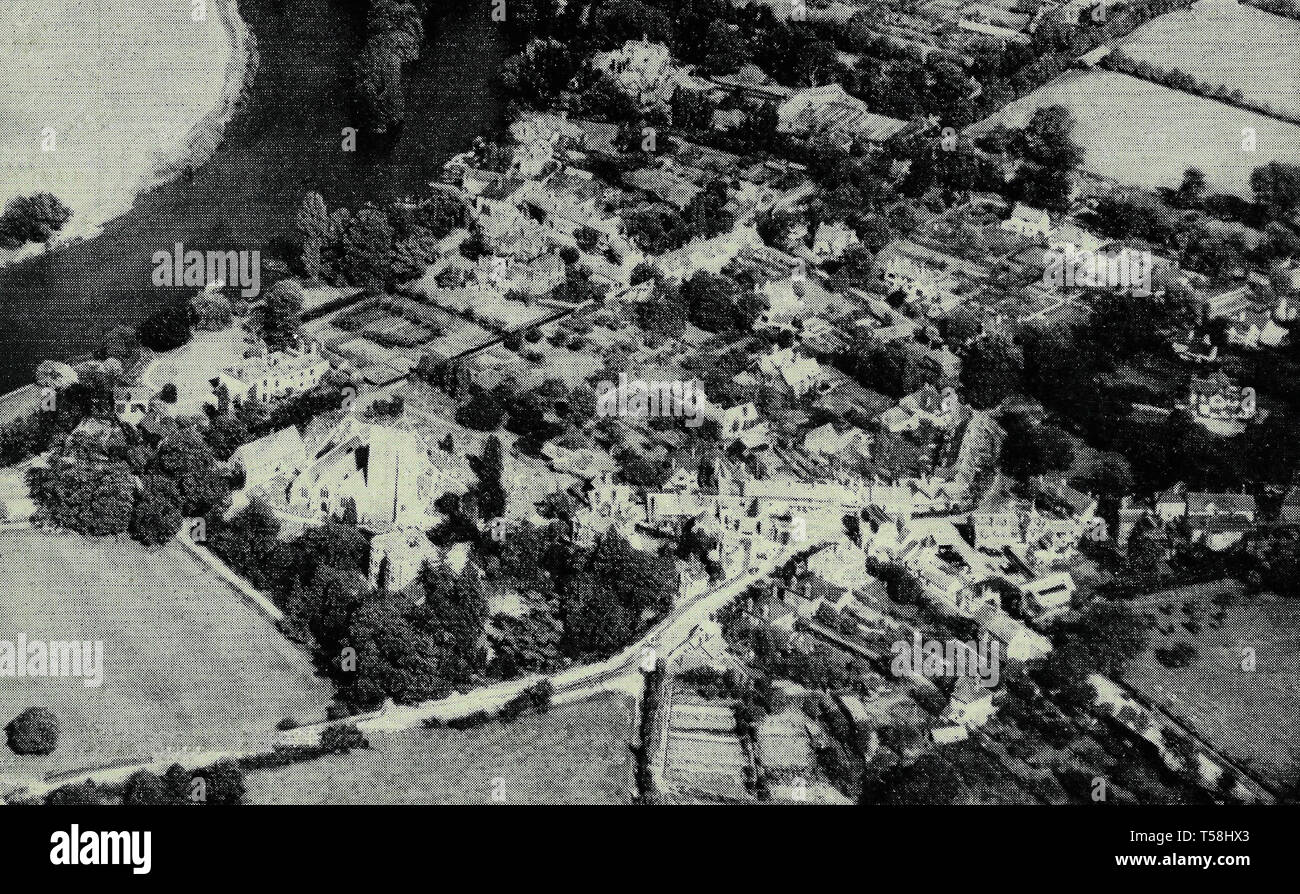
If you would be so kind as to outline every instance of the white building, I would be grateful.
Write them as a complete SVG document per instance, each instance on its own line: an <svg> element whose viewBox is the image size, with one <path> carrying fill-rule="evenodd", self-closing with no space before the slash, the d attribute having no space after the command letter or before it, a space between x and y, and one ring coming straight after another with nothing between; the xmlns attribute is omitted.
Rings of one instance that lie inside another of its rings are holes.
<svg viewBox="0 0 1300 894"><path fill-rule="evenodd" d="M251 399L265 402L307 391L316 386L330 370L330 364L319 352L318 344L314 342L306 350L291 348L285 351L269 352L264 345L259 356L248 358L238 365L228 368L218 375L217 385L225 387L232 400L242 402Z"/></svg>

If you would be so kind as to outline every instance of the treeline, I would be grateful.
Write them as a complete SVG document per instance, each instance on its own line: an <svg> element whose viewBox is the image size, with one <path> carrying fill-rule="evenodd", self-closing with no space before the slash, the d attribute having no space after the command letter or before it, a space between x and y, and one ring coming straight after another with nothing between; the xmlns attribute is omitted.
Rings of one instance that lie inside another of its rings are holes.
<svg viewBox="0 0 1300 894"><path fill-rule="evenodd" d="M1243 0L1246 4L1267 12L1280 16L1300 21L1300 5L1292 0Z"/></svg>
<svg viewBox="0 0 1300 894"><path fill-rule="evenodd" d="M1195 77L1176 67L1163 68L1144 61L1134 60L1117 47L1100 63L1103 67L1170 88L1234 106L1248 111L1257 112L1293 124L1300 124L1300 118L1277 109L1267 103L1247 98L1240 89L1231 89L1225 85L1199 81Z"/></svg>

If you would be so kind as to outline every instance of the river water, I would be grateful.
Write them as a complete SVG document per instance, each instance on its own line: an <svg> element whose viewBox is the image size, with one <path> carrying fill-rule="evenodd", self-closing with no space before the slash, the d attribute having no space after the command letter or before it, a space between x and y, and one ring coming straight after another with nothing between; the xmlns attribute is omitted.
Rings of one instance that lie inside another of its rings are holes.
<svg viewBox="0 0 1300 894"><path fill-rule="evenodd" d="M436 0L442 16L434 18L421 59L406 68L406 126L390 146L369 146L363 131L356 152L343 152L343 129L357 125L349 94L348 70L362 40L363 23L343 0L239 0L240 11L257 39L260 62L245 108L226 130L225 141L214 156L197 170L138 197L130 213L106 225L101 236L0 270L0 394L30 381L39 360L72 356L94 349L116 324L135 325L168 295L151 283L152 254L180 242L188 249L259 250L269 258L292 235L294 213L306 190L320 191L331 209L415 193L436 177L445 159L500 126L505 104L497 84L503 50L485 0Z"/></svg>

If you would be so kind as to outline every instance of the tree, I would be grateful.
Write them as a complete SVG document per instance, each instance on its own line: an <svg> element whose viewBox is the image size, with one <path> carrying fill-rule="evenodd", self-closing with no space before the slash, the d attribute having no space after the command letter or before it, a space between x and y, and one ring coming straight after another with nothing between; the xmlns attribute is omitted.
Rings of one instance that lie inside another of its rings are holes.
<svg viewBox="0 0 1300 894"><path fill-rule="evenodd" d="M1039 170L1026 167L1019 171L1012 186L1013 193L1019 196L1020 200L1029 205L1051 211L1063 212L1069 208L1073 192L1073 178L1069 171L1046 169Z"/></svg>
<svg viewBox="0 0 1300 894"><path fill-rule="evenodd" d="M182 524L181 495L175 483L162 475L153 474L145 476L140 497L136 504L131 520L131 532L134 537L147 545L157 545L170 541Z"/></svg>
<svg viewBox="0 0 1300 894"><path fill-rule="evenodd" d="M228 495L229 487L218 469L210 447L197 429L192 427L179 430L163 439L149 466L150 471L173 481L179 493L181 512L188 517L204 516L212 509L223 505Z"/></svg>
<svg viewBox="0 0 1300 894"><path fill-rule="evenodd" d="M319 278L321 270L321 250L329 232L329 217L327 208L323 198L319 193L312 191L306 194L295 218L296 229L299 236L304 269L311 278Z"/></svg>
<svg viewBox="0 0 1300 894"><path fill-rule="evenodd" d="M1121 454L1110 451L1097 455L1093 460L1087 478L1088 486L1098 494L1117 499L1132 493L1134 488L1134 481L1131 463Z"/></svg>
<svg viewBox="0 0 1300 894"><path fill-rule="evenodd" d="M711 22L706 33L704 44L707 48L703 64L713 74L722 75L734 73L749 62L751 57L747 40L739 28L719 19Z"/></svg>
<svg viewBox="0 0 1300 894"><path fill-rule="evenodd" d="M176 803L173 799L167 785L161 778L147 770L142 769L135 772L127 780L124 787L122 799L124 805L133 806L150 806Z"/></svg>
<svg viewBox="0 0 1300 894"><path fill-rule="evenodd" d="M193 780L202 780L204 795L202 803L209 805L241 805L246 792L243 773L233 760L226 759L194 772Z"/></svg>
<svg viewBox="0 0 1300 894"><path fill-rule="evenodd" d="M323 254L323 262L353 285L361 288L376 289L387 283L394 273L390 265L393 254L395 233L385 211L368 205L354 213L346 209L339 209L331 216L330 233ZM472 261L470 247L472 240L483 238L476 230L461 246L462 253Z"/></svg>
<svg viewBox="0 0 1300 894"><path fill-rule="evenodd" d="M359 55L354 70L355 87L366 125L375 133L384 134L398 127L405 117L405 108L402 75L402 60L398 49L388 41L368 40Z"/></svg>
<svg viewBox="0 0 1300 894"><path fill-rule="evenodd" d="M1300 166L1277 161L1253 169L1250 179L1250 184L1257 201L1276 217L1289 214L1300 205Z"/></svg>
<svg viewBox="0 0 1300 894"><path fill-rule="evenodd" d="M368 741L355 724L341 724L327 727L321 732L319 742L321 750L327 753L338 754L347 754L353 749L365 749L370 747Z"/></svg>
<svg viewBox="0 0 1300 894"><path fill-rule="evenodd" d="M199 329L210 331L222 331L228 328L233 321L233 309L229 298L217 291L204 290L191 298L189 309L193 325Z"/></svg>
<svg viewBox="0 0 1300 894"><path fill-rule="evenodd" d="M1075 121L1070 111L1064 106L1056 105L1036 109L1016 141L1016 147L1024 157L1044 167L1059 171L1069 170L1078 167L1083 158L1083 150L1071 137Z"/></svg>
<svg viewBox="0 0 1300 894"><path fill-rule="evenodd" d="M477 498L479 511L482 517L488 519L501 517L506 512L507 496L502 480L504 469L503 449L500 440L493 435L484 442L482 453L477 457L471 457L469 463L478 480L472 492Z"/></svg>
<svg viewBox="0 0 1300 894"><path fill-rule="evenodd" d="M708 332L724 332L750 329L758 314L757 309L744 300L746 296L735 281L728 277L700 271L681 286L681 299L686 308L687 317L692 324Z"/></svg>
<svg viewBox="0 0 1300 894"><path fill-rule="evenodd" d="M1022 388L1024 375L1024 355L1022 349L1006 334L995 334L978 344L963 358L962 381L968 400L977 407L988 408L997 406L1007 397Z"/></svg>
<svg viewBox="0 0 1300 894"><path fill-rule="evenodd" d="M122 533L128 530L134 506L135 486L132 470L125 462L108 461L75 449L71 454L56 455L50 468L34 468L28 471L28 483L34 500L40 508L36 516L38 522L75 531L82 534L105 535Z"/></svg>
<svg viewBox="0 0 1300 894"><path fill-rule="evenodd" d="M252 321L254 330L271 350L282 350L297 343L304 297L303 288L295 280L279 280L267 294L263 302L255 311Z"/></svg>
<svg viewBox="0 0 1300 894"><path fill-rule="evenodd" d="M1073 463L1075 451L1072 441L1064 431L1050 424L1031 424L1007 425L1008 434L1002 446L1001 463L1004 473L1021 480L1054 472L1067 472Z"/></svg>
<svg viewBox="0 0 1300 894"><path fill-rule="evenodd" d="M44 755L52 753L57 747L60 735L60 727L56 716L46 707L31 707L18 714L6 727L9 748L16 754L25 755Z"/></svg>
<svg viewBox="0 0 1300 894"><path fill-rule="evenodd" d="M280 521L268 504L259 497L254 496L248 505L222 524L211 540L212 548L235 570L260 589L265 589L271 583L273 572L269 558L276 545L281 526Z"/></svg>
<svg viewBox="0 0 1300 894"><path fill-rule="evenodd" d="M522 52L507 59L502 68L502 80L506 91L527 105L537 107L549 106L553 101L568 85L578 70L578 63L566 45L557 40L539 38L529 42Z"/></svg>
<svg viewBox="0 0 1300 894"><path fill-rule="evenodd" d="M496 430L505 414L505 408L493 393L480 388L474 387L469 400L459 406L454 415L457 423L477 431L488 432Z"/></svg>
<svg viewBox="0 0 1300 894"><path fill-rule="evenodd" d="M19 196L10 200L0 215L0 249L14 249L28 243L47 243L72 216L72 211L56 197L48 192L41 192L28 197Z"/></svg>
<svg viewBox="0 0 1300 894"><path fill-rule="evenodd" d="M1183 204L1194 205L1199 204L1206 194L1207 186L1205 173L1196 167L1189 167L1185 171L1177 193Z"/></svg>
<svg viewBox="0 0 1300 894"><path fill-rule="evenodd" d="M189 302L182 298L173 296L166 299L162 307L150 314L140 325L138 331L139 340L142 345L156 351L169 351L182 346L188 342L191 336L191 315Z"/></svg>
<svg viewBox="0 0 1300 894"><path fill-rule="evenodd" d="M706 95L700 92L687 90L679 87L674 93L670 103L670 110L673 126L685 131L707 131L712 128L715 106Z"/></svg>

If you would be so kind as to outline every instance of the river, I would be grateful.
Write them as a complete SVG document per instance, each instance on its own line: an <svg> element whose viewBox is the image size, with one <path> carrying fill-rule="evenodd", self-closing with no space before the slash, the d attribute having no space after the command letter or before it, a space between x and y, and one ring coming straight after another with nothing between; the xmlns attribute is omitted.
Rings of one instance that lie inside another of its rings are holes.
<svg viewBox="0 0 1300 894"><path fill-rule="evenodd" d="M100 236L0 270L0 393L27 383L40 359L69 357L95 349L116 324L135 325L164 300L168 291L152 286L152 254L180 242L188 249L259 250L270 258L292 233L294 213L306 190L320 191L331 209L414 193L436 178L445 159L469 146L474 136L494 131L501 124L505 103L497 84L503 48L490 17L492 6L482 0L438 0L421 59L405 68L407 123L395 143L369 147L363 131L356 152L343 152L343 129L356 125L346 74L362 40L363 22L342 0L239 0L240 12L256 37L260 61L245 107L227 129L224 143L202 168L138 196L130 213L106 225Z"/></svg>

